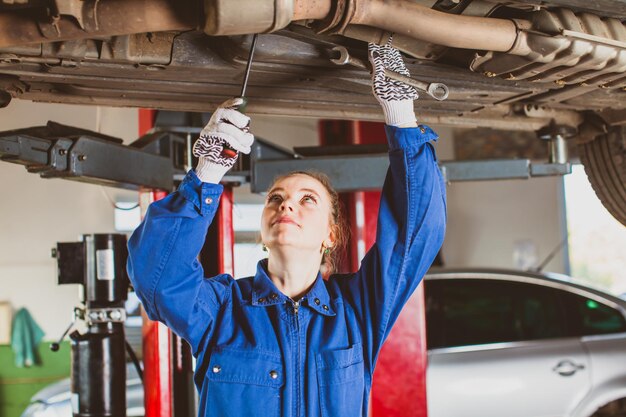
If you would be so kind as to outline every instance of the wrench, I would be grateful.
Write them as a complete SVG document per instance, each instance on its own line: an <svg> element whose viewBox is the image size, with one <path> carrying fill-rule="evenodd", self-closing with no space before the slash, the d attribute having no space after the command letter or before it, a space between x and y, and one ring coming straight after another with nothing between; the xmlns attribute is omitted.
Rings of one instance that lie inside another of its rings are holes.
<svg viewBox="0 0 626 417"><path fill-rule="evenodd" d="M251 66L256 45L258 37L258 34L254 34L251 45L248 58L244 77L242 85L241 92L239 97L243 99L243 103L236 109L242 113L246 113L245 112L247 105L247 100L245 97L246 90L251 69ZM233 158L237 156L237 152L229 146L225 144L222 149L221 156L225 158Z"/></svg>
<svg viewBox="0 0 626 417"><path fill-rule="evenodd" d="M386 77L412 86L421 91L426 93L433 98L439 101L446 100L449 94L449 89L445 84L439 83L429 83L413 79L391 70L385 68L385 75ZM346 47L341 46L336 46L331 49L331 54L335 55L339 54L339 58L332 58L331 62L338 65L350 65L367 70L371 72L371 66L367 64L363 61L350 55Z"/></svg>

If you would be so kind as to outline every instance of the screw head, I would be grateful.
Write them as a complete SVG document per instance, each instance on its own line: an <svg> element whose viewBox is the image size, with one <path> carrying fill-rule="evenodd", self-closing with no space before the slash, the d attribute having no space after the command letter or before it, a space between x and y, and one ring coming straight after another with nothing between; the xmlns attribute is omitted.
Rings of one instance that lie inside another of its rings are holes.
<svg viewBox="0 0 626 417"><path fill-rule="evenodd" d="M118 321L119 320L123 317L122 316L121 312L117 310L114 310L109 313L109 317L110 319Z"/></svg>

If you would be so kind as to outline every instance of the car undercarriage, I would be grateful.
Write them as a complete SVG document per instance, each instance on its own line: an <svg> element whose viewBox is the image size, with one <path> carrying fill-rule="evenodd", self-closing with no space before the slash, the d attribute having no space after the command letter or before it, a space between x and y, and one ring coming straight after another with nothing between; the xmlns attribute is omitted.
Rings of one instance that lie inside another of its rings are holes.
<svg viewBox="0 0 626 417"><path fill-rule="evenodd" d="M439 101L423 93L414 106L421 122L454 126L533 131L577 141L580 157L595 190L609 212L626 225L626 25L626 0L570 1L402 0L182 0L1 0L0 5L0 106L7 106L12 99L81 104L140 107L182 111L205 112L238 93L253 33L260 33L248 89L248 113L340 119L382 120L382 114L370 91L370 75L366 69L333 63L340 46L356 59L366 61L367 42L385 43L393 33L393 45L404 52L413 78L429 83L443 83L449 88L449 97Z"/></svg>

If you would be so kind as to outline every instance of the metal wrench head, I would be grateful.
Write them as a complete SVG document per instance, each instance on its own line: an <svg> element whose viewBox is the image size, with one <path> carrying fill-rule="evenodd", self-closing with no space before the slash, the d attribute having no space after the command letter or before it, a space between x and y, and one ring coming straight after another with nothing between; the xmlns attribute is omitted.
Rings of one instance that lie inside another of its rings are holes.
<svg viewBox="0 0 626 417"><path fill-rule="evenodd" d="M441 101L447 99L448 95L449 95L449 91L448 87L444 84L440 83L430 83L428 86L427 93L432 97L437 100Z"/></svg>
<svg viewBox="0 0 626 417"><path fill-rule="evenodd" d="M331 49L331 52L335 53L339 53L339 58L331 58L330 61L338 65L347 65L349 62L350 56L348 52L347 48L346 48L342 46L336 46Z"/></svg>

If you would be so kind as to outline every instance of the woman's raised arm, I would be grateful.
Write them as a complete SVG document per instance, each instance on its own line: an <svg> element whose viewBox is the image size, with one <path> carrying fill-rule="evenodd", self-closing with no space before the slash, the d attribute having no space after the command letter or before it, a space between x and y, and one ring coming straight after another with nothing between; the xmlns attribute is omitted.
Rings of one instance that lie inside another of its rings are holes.
<svg viewBox="0 0 626 417"><path fill-rule="evenodd" d="M373 86L375 96L381 103L387 123L386 130L388 140L390 165L382 191L378 217L376 242L365 256L357 273L343 282L341 277L337 282L354 309L362 328L364 350L372 370L378 353L401 310L431 265L443 242L446 219L446 196L444 182L436 160L434 148L429 142L437 139L437 135L427 126L417 125L413 108L413 101L418 95L412 87L384 78L384 67L409 75L398 51L387 45L382 46L370 45L370 56L374 69Z"/></svg>

